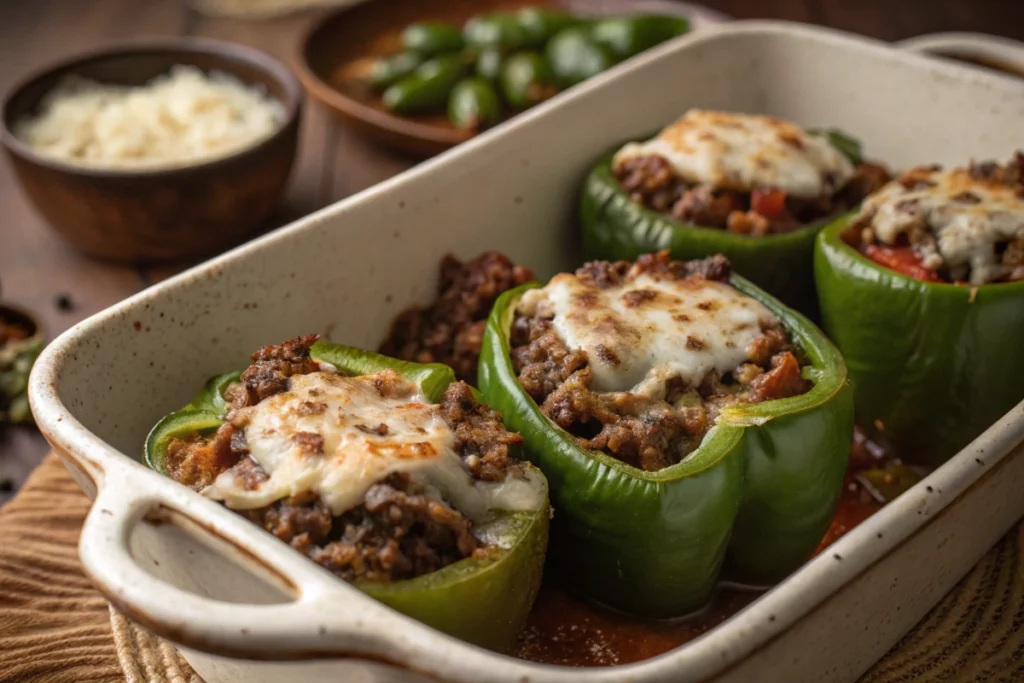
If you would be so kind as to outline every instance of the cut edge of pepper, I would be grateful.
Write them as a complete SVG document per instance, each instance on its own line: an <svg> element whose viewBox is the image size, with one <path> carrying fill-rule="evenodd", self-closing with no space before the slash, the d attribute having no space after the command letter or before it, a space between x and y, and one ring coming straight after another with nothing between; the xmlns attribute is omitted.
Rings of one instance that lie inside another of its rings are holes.
<svg viewBox="0 0 1024 683"><path fill-rule="evenodd" d="M531 421L542 421L558 439L562 448L638 479L656 484L661 484L696 475L714 466L730 453L743 436L746 428L765 424L777 416L804 412L830 401L846 384L846 367L839 352L809 320L797 312L787 308L776 299L735 273L729 280L742 292L756 299L782 318L789 332L798 334L802 343L813 343L813 349L805 349L811 356L811 366L816 372L811 390L799 396L739 407L728 415L729 419L723 423L722 418L729 409L723 409L719 419L710 429L698 447L674 465L652 472L632 466L607 453L582 448L575 437L550 420L520 385L511 365L509 335L516 304L525 292L543 286L537 282L526 283L502 294L495 304L495 309L488 321L488 326L499 342L501 357L490 359L501 366L494 369L506 380L502 382L515 392L514 401L529 411ZM834 360L840 370L833 379L827 371L829 360ZM766 415L766 408L775 410Z"/></svg>
<svg viewBox="0 0 1024 683"><path fill-rule="evenodd" d="M674 238L680 231L697 231L719 235L725 248L750 248L752 243L756 244L768 242L774 245L789 243L798 244L819 232L836 220L837 216L829 216L808 223L794 230L761 236L755 236L729 232L725 229L688 223L634 202L622 188L612 171L612 163L615 154L621 145L611 152L602 157L598 163L592 170L590 179L603 185L610 196L628 203L633 210L653 225L660 225L671 232Z"/></svg>
<svg viewBox="0 0 1024 683"><path fill-rule="evenodd" d="M496 517L488 524L509 517L518 523L499 538L510 541L508 546L493 545L493 556L481 559L468 557L414 579L386 582L355 582L351 584L376 599L383 599L468 579L470 575L477 576L479 571L494 571L518 545L527 541L536 526L543 523L549 514L550 504L547 479L536 466L524 460L523 464L535 471L543 485L541 503L535 510L523 511L494 510ZM391 369L420 386L429 402L436 404L445 390L456 380L452 368L438 363L424 364L401 360L356 347L318 341L310 347L310 358L329 364L352 376L363 376ZM163 416L151 430L144 445L144 462L153 470L165 476L170 476L163 463L164 452L170 440L195 433L217 429L224 423L223 416L207 408L199 407L211 391L221 390L241 376L240 371L215 376L208 381L201 392L182 409ZM475 387L470 387L475 399L486 403ZM176 424L189 429L174 429Z"/></svg>
<svg viewBox="0 0 1024 683"><path fill-rule="evenodd" d="M449 366L438 363L423 364L395 359L388 356L356 347L317 340L310 348L310 357L315 360L327 363L351 376L362 376L375 374L387 369L393 370L406 379L418 385L430 403L437 404L448 386L456 381L454 371Z"/></svg>
<svg viewBox="0 0 1024 683"><path fill-rule="evenodd" d="M194 433L198 433L219 428L223 423L221 416L209 410L192 408L186 408L166 415L154 425L147 437L144 448L144 459L147 466L156 471L166 476L170 476L165 465L166 450L171 440Z"/></svg>
<svg viewBox="0 0 1024 683"><path fill-rule="evenodd" d="M535 510L521 511L495 510L496 516L490 523L503 519L509 519L515 526L501 537L509 542L508 546L493 545L487 546L492 552L491 556L480 559L472 557L466 557L442 568L415 578L396 581L359 581L351 583L376 599L397 596L404 593L428 590L443 584L447 586L480 576L480 572L496 571L518 545L528 540L536 525L542 523L549 514L550 503L546 479L541 478L544 484L544 493L541 505ZM530 467L540 473L539 469L530 463L525 463Z"/></svg>
<svg viewBox="0 0 1024 683"><path fill-rule="evenodd" d="M848 374L845 362L839 350L827 339L826 335L805 316L797 311L787 307L777 299L738 274L731 274L730 284L767 307L779 318L788 332L795 337L801 349L808 356L809 364L802 366L801 370L808 369L813 386L810 390L800 395L752 404L734 404L721 409L719 420L728 425L745 426L756 426L765 424L778 415L799 413L815 408L829 401L842 390L846 382Z"/></svg>
<svg viewBox="0 0 1024 683"><path fill-rule="evenodd" d="M1024 295L1024 280L1012 282L992 282L980 285L974 285L969 283L929 282L919 280L884 266L868 258L857 249L844 241L840 235L856 214L852 211L832 220L820 233L817 238L817 248L823 251L827 249L837 251L860 265L868 267L874 272L898 282L902 288L916 287L922 290L933 288L950 293L962 292L969 303L975 303L980 292L1001 292L1005 290Z"/></svg>

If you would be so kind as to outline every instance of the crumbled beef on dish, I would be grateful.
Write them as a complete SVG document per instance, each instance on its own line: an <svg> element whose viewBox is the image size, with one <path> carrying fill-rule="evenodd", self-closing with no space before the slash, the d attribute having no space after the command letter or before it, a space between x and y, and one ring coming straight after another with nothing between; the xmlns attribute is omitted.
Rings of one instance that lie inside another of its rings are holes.
<svg viewBox="0 0 1024 683"><path fill-rule="evenodd" d="M476 401L469 385L464 382L456 382L444 394L440 404L441 416L454 432L457 442L456 449L464 460L474 478L486 481L501 481L512 463L510 448L522 443L523 439L519 434L507 431L502 423L500 414L489 407Z"/></svg>
<svg viewBox="0 0 1024 683"><path fill-rule="evenodd" d="M855 175L837 194L808 200L791 197L780 191L768 188L745 192L715 188L709 185L688 183L677 176L668 161L661 156L652 155L628 159L613 169L618 181L633 201L655 211L697 226L723 229L729 232L758 236L788 232L818 220L838 215L851 209L865 197L888 181L888 173L884 167L869 162L857 165Z"/></svg>
<svg viewBox="0 0 1024 683"><path fill-rule="evenodd" d="M305 374L317 371L319 367L317 363L309 357L309 348L320 338L315 334L292 339L281 344L265 346L251 356L252 364L241 374L241 383L245 390L244 396L240 394L237 399L241 405L234 406L254 405L266 398L288 390L288 378L294 375Z"/></svg>
<svg viewBox="0 0 1024 683"><path fill-rule="evenodd" d="M427 495L423 488L404 475L394 475L368 489L364 504L335 517L319 500L307 496L285 500L267 508L247 513L250 519L330 571L348 581L393 581L413 578L435 571L478 552L486 553L472 533L472 523L459 512Z"/></svg>
<svg viewBox="0 0 1024 683"><path fill-rule="evenodd" d="M462 263L449 254L441 262L437 299L429 308L412 307L397 317L388 336L378 350L385 355L422 363L438 362L451 366L459 379L475 384L477 367L485 322L496 299L504 292L533 279L533 273L527 268L515 264L499 252L486 252L472 260Z"/></svg>
<svg viewBox="0 0 1024 683"><path fill-rule="evenodd" d="M511 327L511 356L520 384L551 420L577 438L583 447L604 452L645 471L657 471L676 463L697 448L724 406L738 402L751 403L789 397L806 392L811 384L802 378L800 363L783 327L766 328L747 351L747 360L725 376L712 370L697 387L687 386L679 379L669 382L665 399L654 399L623 392L595 392L590 390L591 372L585 351L569 349L556 333L550 319L517 315ZM729 262L720 256L702 261L683 262L671 261L666 252L642 256L635 265L627 262L587 264L576 272L577 278L587 278L602 287L616 287L628 273L665 277L728 280Z"/></svg>
<svg viewBox="0 0 1024 683"><path fill-rule="evenodd" d="M219 473L236 465L242 454L231 447L237 440L235 427L229 423L224 423L213 435L207 436L197 434L171 440L168 446L164 466L170 476L177 481L198 491L211 484Z"/></svg>
<svg viewBox="0 0 1024 683"><path fill-rule="evenodd" d="M257 524L345 580L389 581L413 578L434 571L466 557L487 555L488 550L472 534L472 521L443 502L427 495L422 486L405 475L392 475L369 489L363 504L335 518L314 493L304 493L243 514ZM456 436L455 450L463 459L471 476L478 480L501 481L510 469L520 466L509 450L523 441L521 437L504 429L500 414L477 402L468 384L456 381L444 392L439 407L440 415ZM219 474L227 470L248 489L255 490L268 476L248 454L242 421L229 414L223 426L213 434L172 440L168 449L167 470L174 479L199 491L210 484ZM234 408L249 406L275 394L288 390L288 377L320 370L308 356L315 334L261 349L253 357L253 364L243 374ZM384 372L374 385L384 398L403 394L398 374Z"/></svg>

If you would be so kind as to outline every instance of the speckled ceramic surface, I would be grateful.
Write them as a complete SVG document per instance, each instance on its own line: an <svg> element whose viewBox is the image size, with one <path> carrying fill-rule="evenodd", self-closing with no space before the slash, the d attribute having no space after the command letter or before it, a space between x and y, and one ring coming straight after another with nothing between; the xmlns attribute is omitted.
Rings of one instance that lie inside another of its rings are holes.
<svg viewBox="0 0 1024 683"><path fill-rule="evenodd" d="M740 22L677 39L419 167L145 292L75 327L50 346L36 365L29 391L40 427L96 502L81 536L82 564L114 605L151 630L183 645L187 659L208 682L328 680L369 682L429 680L506 683L705 681L851 681L881 655L1024 513L1024 406L1019 406L959 455L733 619L685 647L640 664L582 672L509 659L458 642L382 607L235 515L137 463L144 436L158 417L183 404L209 375L243 365L253 348L301 333L320 332L339 342L374 347L399 309L431 298L438 259L449 250L464 258L495 248L547 276L577 259L570 235L578 186L591 162L614 142L648 133L692 105L778 114L809 126L836 125L860 137L872 154L895 166L1006 156L1021 143L1024 90L1008 79L902 52L883 44L811 27L771 22Z"/></svg>
<svg viewBox="0 0 1024 683"><path fill-rule="evenodd" d="M897 46L903 49L938 56L980 61L1005 70L1015 77L1024 77L1024 43L1012 39L988 34L964 32L942 32L913 37L899 42Z"/></svg>

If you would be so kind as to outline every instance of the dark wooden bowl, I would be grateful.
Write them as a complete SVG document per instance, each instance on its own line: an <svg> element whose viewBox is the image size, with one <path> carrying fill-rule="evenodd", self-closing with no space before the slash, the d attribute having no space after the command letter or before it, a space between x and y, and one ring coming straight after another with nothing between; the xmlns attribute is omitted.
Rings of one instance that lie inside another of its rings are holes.
<svg viewBox="0 0 1024 683"><path fill-rule="evenodd" d="M472 137L474 133L453 128L445 115L404 117L393 114L383 107L379 95L366 86L363 79L374 59L400 51L400 33L408 24L425 19L445 20L460 25L473 15L512 10L525 6L552 6L565 8L582 15L596 16L647 12L688 16L693 27L724 21L725 15L699 6L665 0L389 0L363 3L334 12L314 25L301 44L296 66L296 71L310 95L365 134L396 149L418 156L428 156L445 150Z"/></svg>
<svg viewBox="0 0 1024 683"><path fill-rule="evenodd" d="M199 39L143 41L95 51L42 70L13 87L3 104L0 140L23 189L51 226L77 249L94 256L125 262L157 262L209 254L235 244L262 224L281 196L295 157L303 93L301 85L283 64L258 50L223 42ZM285 120L269 138L228 156L184 166L162 169L107 169L77 165L40 156L12 134L13 123L35 112L41 99L63 76L73 73L101 82L138 86L179 64L228 73L245 83L261 85L284 106Z"/></svg>

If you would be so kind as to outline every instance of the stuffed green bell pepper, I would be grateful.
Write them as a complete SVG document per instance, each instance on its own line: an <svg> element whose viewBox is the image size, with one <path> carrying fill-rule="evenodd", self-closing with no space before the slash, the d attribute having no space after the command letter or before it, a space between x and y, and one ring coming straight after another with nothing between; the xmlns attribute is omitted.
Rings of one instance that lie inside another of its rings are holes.
<svg viewBox="0 0 1024 683"><path fill-rule="evenodd" d="M508 428L524 435L527 456L548 476L555 513L550 554L566 585L618 610L647 617L677 617L705 604L721 577L759 584L781 579L809 557L828 528L841 491L853 427L852 403L842 356L813 324L731 271L724 257L680 263L663 252L640 257L635 263L592 262L573 273L560 273L542 288L534 282L504 293L496 303L485 332L479 371L481 392L502 415Z"/></svg>
<svg viewBox="0 0 1024 683"><path fill-rule="evenodd" d="M1024 154L1006 164L986 163L948 170L930 166L910 170L865 200L860 212L837 221L820 234L814 260L823 326L846 358L853 384L857 419L874 439L887 444L905 459L929 465L941 464L1024 398L1024 356L1020 352L1024 330Z"/></svg>
<svg viewBox="0 0 1024 683"><path fill-rule="evenodd" d="M641 254L668 248L675 259L703 258L720 252L728 258L736 271L789 304L813 315L815 303L812 260L814 237L829 220L847 211L888 178L884 168L862 161L858 143L840 134L807 131L794 124L770 117L693 109L646 142L630 142L603 157L587 176L582 195L580 217L585 257L599 259L635 259Z"/></svg>
<svg viewBox="0 0 1024 683"><path fill-rule="evenodd" d="M478 400L475 391L444 365L408 363L359 349L322 342L313 334L259 350L244 373L215 378L189 406L160 420L147 440L145 456L149 466L235 510L322 566L382 602L437 629L496 651L509 648L523 626L539 588L546 549L550 513L546 481L537 468L515 457L522 439L505 429L498 414Z"/></svg>

